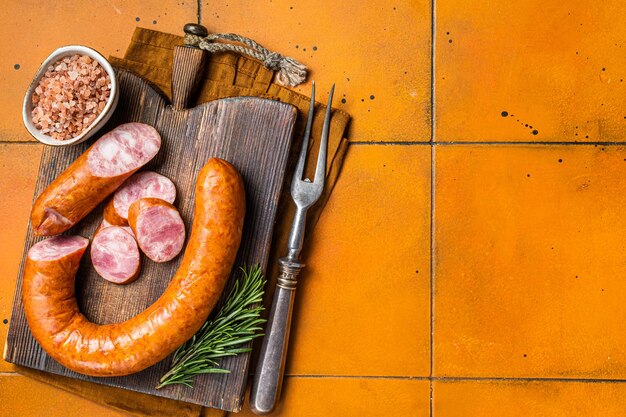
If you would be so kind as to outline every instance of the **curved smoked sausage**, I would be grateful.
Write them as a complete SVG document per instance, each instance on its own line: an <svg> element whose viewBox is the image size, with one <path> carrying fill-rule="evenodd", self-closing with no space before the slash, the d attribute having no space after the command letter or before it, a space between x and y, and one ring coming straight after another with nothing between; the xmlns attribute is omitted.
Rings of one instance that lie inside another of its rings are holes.
<svg viewBox="0 0 626 417"><path fill-rule="evenodd" d="M159 151L161 139L157 131L151 126L141 123L128 123L119 126L101 137L50 184L36 200L31 213L31 223L36 236L50 236L63 233L83 218L136 171L152 159Z"/></svg>
<svg viewBox="0 0 626 417"><path fill-rule="evenodd" d="M243 183L235 168L225 161L213 158L200 171L196 185L195 210L191 234L180 266L168 287L158 300L144 311L125 322L101 325L90 322L79 312L74 293L74 281L81 257L89 241L79 236L61 236L39 242L30 249L25 265L22 298L24 309L32 334L46 352L65 367L80 373L93 376L123 376L140 371L160 361L191 337L203 324L219 298L233 266L241 238L245 208L245 199Z"/></svg>

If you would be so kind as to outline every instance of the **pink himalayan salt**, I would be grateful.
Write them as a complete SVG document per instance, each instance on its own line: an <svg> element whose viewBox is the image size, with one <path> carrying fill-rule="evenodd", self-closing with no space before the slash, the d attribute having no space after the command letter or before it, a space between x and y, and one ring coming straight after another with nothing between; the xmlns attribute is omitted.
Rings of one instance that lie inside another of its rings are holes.
<svg viewBox="0 0 626 417"><path fill-rule="evenodd" d="M32 120L36 128L46 135L58 140L65 140L73 138L79 135L88 128L103 110L110 95L111 86L110 77L98 62L88 56L75 54L64 58L49 66L47 70L35 89L32 98Z"/></svg>

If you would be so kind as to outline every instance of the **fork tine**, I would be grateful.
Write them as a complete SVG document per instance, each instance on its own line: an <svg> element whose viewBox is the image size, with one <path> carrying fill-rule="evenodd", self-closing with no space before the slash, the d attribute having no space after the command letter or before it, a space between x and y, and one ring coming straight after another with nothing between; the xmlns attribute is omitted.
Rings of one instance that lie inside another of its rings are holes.
<svg viewBox="0 0 626 417"><path fill-rule="evenodd" d="M314 183L323 186L326 173L326 166L327 154L328 140L332 107L332 103L335 85L333 84L330 91L321 137L319 151L316 168Z"/></svg>
<svg viewBox="0 0 626 417"><path fill-rule="evenodd" d="M294 176L293 181L302 180L304 168L308 151L309 142L314 114L315 100L315 80L312 83L312 88L311 97L307 121L303 139L302 146L297 164L294 172Z"/></svg>

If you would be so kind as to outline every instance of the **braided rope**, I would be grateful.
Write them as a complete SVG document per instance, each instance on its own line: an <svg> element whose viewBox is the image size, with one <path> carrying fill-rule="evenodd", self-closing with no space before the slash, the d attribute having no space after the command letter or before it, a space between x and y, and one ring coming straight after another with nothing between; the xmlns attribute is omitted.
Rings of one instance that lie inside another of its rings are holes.
<svg viewBox="0 0 626 417"><path fill-rule="evenodd" d="M306 79L307 69L304 65L293 59L267 49L253 40L236 34L229 33L227 34L210 34L206 37L202 37L190 34L186 34L184 40L185 45L191 46L195 46L212 53L229 51L252 57L262 62L265 67L274 71L278 71L277 78L279 84L294 87L302 83ZM240 43L247 46L247 47L230 43L216 42L218 40L222 40Z"/></svg>

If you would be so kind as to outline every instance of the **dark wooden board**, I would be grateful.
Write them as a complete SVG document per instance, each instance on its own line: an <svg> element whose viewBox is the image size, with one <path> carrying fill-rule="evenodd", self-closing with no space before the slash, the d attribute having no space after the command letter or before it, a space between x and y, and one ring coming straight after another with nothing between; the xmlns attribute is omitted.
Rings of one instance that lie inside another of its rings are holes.
<svg viewBox="0 0 626 417"><path fill-rule="evenodd" d="M177 186L178 196L175 202L189 230L193 216L194 185L198 171L210 157L216 156L231 161L242 175L246 187L247 209L243 239L233 273L224 294L239 276L238 266L258 264L265 270L268 257L276 210L283 182L296 114L292 106L274 101L251 97L216 100L188 110L182 108L189 94L182 101L173 95L178 108L168 104L167 99L149 83L126 71L117 71L121 94L118 108L103 133L124 122L138 121L153 125L163 137L162 147L157 157L144 168L162 173L172 179ZM4 357L9 362L61 375L232 411L241 410L250 356L245 354L223 360L222 367L231 370L230 374L205 375L197 378L193 389L181 386L170 386L156 391L158 380L166 371L170 362L169 358L139 373L125 377L103 378L88 377L68 370L49 357L33 339L25 319L21 298L22 271L27 250L37 241L29 225L15 295L11 322ZM182 255L167 264L157 264L143 257L141 277L131 285L121 286L109 283L98 276L91 265L89 252L86 252L78 272L76 289L81 311L95 323L111 323L125 320L139 313L157 299L166 287L181 261ZM82 144L65 148L45 147L42 157L35 197L93 142ZM91 237L102 219L102 204L97 209L67 233ZM193 76L195 69L184 73L185 77Z"/></svg>

